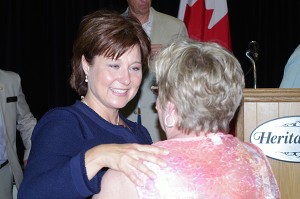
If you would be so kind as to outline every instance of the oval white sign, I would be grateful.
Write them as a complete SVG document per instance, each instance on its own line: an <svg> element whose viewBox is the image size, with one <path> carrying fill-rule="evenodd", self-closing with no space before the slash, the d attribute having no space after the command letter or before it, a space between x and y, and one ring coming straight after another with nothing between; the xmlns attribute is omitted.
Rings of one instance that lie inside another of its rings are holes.
<svg viewBox="0 0 300 199"><path fill-rule="evenodd" d="M291 162L300 162L300 116L291 116L287 117L283 117L274 119L266 122L260 125L255 129L253 131L250 136L250 142L256 145L263 151L266 156L279 160Z"/></svg>

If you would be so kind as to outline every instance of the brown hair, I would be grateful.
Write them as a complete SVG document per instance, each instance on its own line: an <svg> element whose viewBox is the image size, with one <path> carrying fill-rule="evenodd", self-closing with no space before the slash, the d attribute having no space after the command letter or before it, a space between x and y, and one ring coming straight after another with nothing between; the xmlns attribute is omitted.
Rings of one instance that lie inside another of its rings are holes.
<svg viewBox="0 0 300 199"><path fill-rule="evenodd" d="M129 49L136 45L140 46L143 68L144 71L147 67L147 62L150 51L150 40L142 27L141 23L135 17L129 16L123 16L117 12L105 10L100 10L89 14L84 17L79 26L78 36L73 46L72 69L72 73L70 79L70 85L80 96L85 95L87 91L87 85L85 81L85 74L83 70L81 61L83 56L90 65L93 65L94 57L101 55L115 59L117 59L125 53Z"/></svg>

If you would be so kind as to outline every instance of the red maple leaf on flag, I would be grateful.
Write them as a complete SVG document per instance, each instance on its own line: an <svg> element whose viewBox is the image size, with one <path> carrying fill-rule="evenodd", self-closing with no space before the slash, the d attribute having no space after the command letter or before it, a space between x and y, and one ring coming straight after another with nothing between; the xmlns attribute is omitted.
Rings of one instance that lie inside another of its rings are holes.
<svg viewBox="0 0 300 199"><path fill-rule="evenodd" d="M181 0L178 15L179 19L183 20L186 25L190 38L201 41L207 41L214 42L218 43L223 46L229 50L231 50L231 45L230 30L228 14L227 1L225 0Z"/></svg>

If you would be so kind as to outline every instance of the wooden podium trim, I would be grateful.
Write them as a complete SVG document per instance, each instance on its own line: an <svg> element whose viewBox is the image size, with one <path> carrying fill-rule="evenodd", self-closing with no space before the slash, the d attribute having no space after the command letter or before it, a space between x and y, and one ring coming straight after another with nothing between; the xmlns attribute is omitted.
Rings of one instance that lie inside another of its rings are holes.
<svg viewBox="0 0 300 199"><path fill-rule="evenodd" d="M235 126L235 135L239 138L244 141L244 104L254 102L252 103L267 102L274 102L278 103L287 102L300 102L300 89L298 88L288 88L290 89L282 88L259 88L255 89L251 88L245 88L243 94L243 98L240 106L236 113L235 120L234 118Z"/></svg>
<svg viewBox="0 0 300 199"><path fill-rule="evenodd" d="M299 102L300 100L300 89L296 88L292 89L276 88L267 88L251 89L247 88L249 89L244 89L243 98L243 102Z"/></svg>
<svg viewBox="0 0 300 199"><path fill-rule="evenodd" d="M252 89L248 88L244 89L243 98L239 108L236 113L233 123L235 124L235 134L241 141L249 141L250 134L256 127L265 122L277 118L289 116L300 116L300 88L291 89L277 88L264 88ZM300 163L287 162L274 159L268 158L280 188L281 194L281 199L294 199L299 198L300 188L299 184L300 182Z"/></svg>

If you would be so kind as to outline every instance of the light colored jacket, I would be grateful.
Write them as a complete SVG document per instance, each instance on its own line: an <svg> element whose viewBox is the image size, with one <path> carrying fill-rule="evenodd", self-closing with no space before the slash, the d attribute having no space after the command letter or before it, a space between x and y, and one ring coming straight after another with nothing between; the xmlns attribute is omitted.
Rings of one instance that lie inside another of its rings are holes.
<svg viewBox="0 0 300 199"><path fill-rule="evenodd" d="M153 16L153 23L150 36L151 42L153 44L160 44L165 45L170 43L175 39L188 36L188 33L185 24L180 20L179 19L169 15L159 12L152 8L151 9Z"/></svg>
<svg viewBox="0 0 300 199"><path fill-rule="evenodd" d="M7 154L8 158L9 164L12 170L17 187L18 188L23 178L23 174L18 158L16 146L16 130L19 130L25 149L24 156L24 160L27 160L28 158L31 147L31 138L32 132L36 124L36 119L30 111L29 107L25 99L25 97L22 91L21 82L20 76L16 73L9 71L0 70L0 113L3 119L4 136L6 143Z"/></svg>
<svg viewBox="0 0 300 199"><path fill-rule="evenodd" d="M142 124L146 127L150 134L152 138L153 142L159 141L165 138L165 134L161 128L158 119L158 115L155 109L155 104L156 98L151 91L150 88L154 81L154 74L146 74L143 78L143 82L140 89L141 91L139 98L140 107ZM159 44L166 45L170 43L174 40L178 38L184 37L188 37L188 33L185 24L180 20L174 17L157 11L152 8L151 7L151 11L153 15L153 22L151 31L150 38L152 44ZM131 113L128 117L129 120L136 122L137 120L137 113L136 108L132 108L133 105L129 104L126 108L130 107L130 109L135 111ZM134 104L134 101L130 103Z"/></svg>
<svg viewBox="0 0 300 199"><path fill-rule="evenodd" d="M290 57L285 67L284 72L283 78L281 84L280 83L280 88L300 88L300 45L298 45L298 46L294 51Z"/></svg>

